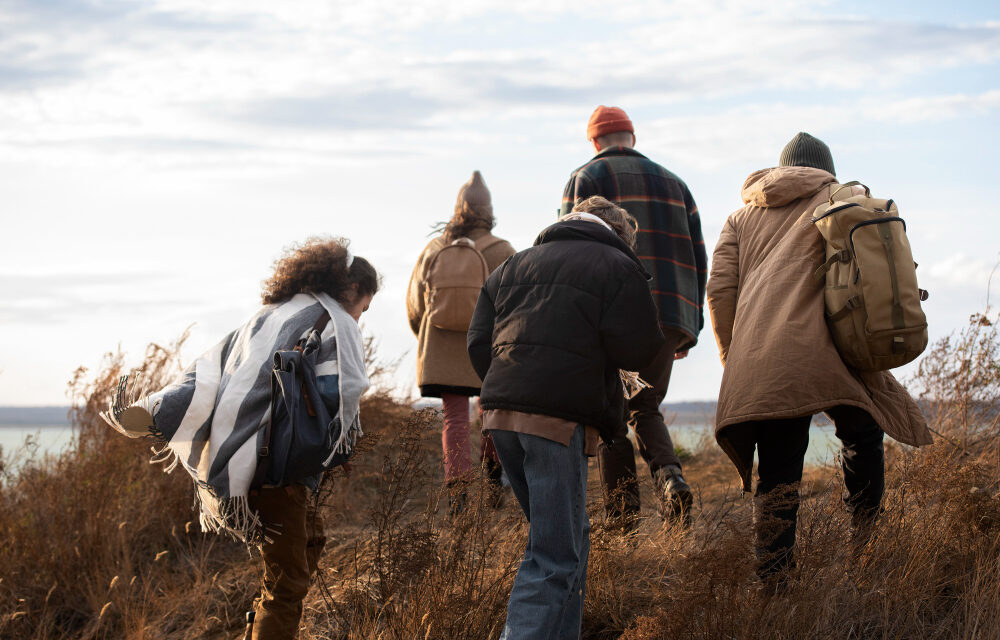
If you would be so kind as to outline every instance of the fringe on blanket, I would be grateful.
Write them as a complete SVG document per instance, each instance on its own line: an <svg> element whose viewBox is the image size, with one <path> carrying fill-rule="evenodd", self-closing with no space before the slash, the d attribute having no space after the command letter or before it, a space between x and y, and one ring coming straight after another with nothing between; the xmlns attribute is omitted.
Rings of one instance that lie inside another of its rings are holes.
<svg viewBox="0 0 1000 640"><path fill-rule="evenodd" d="M100 412L99 415L110 427L129 438L147 437L166 442L167 437L152 424L147 426L148 432L143 434L128 430L120 421L123 415L129 408L136 407L142 409L152 416L154 407L144 385L140 385L138 376L134 377L131 392L128 388L128 374L120 377L115 393L109 402L107 411Z"/></svg>
<svg viewBox="0 0 1000 640"><path fill-rule="evenodd" d="M356 417L353 423L346 429L342 429L342 432L330 455L324 462L324 466L329 464L337 454L351 455L356 445L358 439L364 435L363 431L360 425L360 420Z"/></svg>
<svg viewBox="0 0 1000 640"><path fill-rule="evenodd" d="M128 430L120 420L126 410L133 407L141 408L152 416L153 408L144 386L137 385L138 378L133 380L132 391L128 390L128 374L120 378L116 391L106 411L98 414L108 425L120 433L133 439L139 437L155 440L159 446L151 447L152 456L149 464L162 464L164 473L170 473L179 465L183 465L193 481L195 507L199 514L199 522L203 532L223 533L248 545L257 545L263 542L273 542L273 536L281 532L265 527L257 514L250 506L247 496L221 498L208 483L196 479L197 470L191 468L170 448L168 438L152 424L147 427L148 433L142 434ZM352 434L349 450L353 448L357 434Z"/></svg>
<svg viewBox="0 0 1000 640"><path fill-rule="evenodd" d="M624 395L626 399L630 399L634 397L645 388L652 388L652 386L641 378L637 372L619 370L620 376L623 386Z"/></svg>
<svg viewBox="0 0 1000 640"><path fill-rule="evenodd" d="M279 535L280 531L265 527L257 513L251 508L248 496L238 496L223 500L217 498L211 488L196 481L195 501L199 511L199 521L203 531L227 535L249 546L255 546L264 542L271 543L274 535Z"/></svg>

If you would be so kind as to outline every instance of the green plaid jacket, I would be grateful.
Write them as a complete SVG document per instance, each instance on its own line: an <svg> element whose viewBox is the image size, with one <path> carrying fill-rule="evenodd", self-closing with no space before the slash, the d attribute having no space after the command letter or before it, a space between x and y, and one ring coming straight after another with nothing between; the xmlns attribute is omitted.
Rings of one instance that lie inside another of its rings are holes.
<svg viewBox="0 0 1000 640"><path fill-rule="evenodd" d="M698 335L704 324L703 308L708 270L707 255L696 204L685 183L671 172L631 148L615 147L601 151L590 161L573 172L564 190L560 215L568 213L577 201L598 194L626 209L638 221L637 254L648 272L652 274L651 289L658 308L662 327L680 330L690 339L678 348L685 349L696 344Z"/></svg>

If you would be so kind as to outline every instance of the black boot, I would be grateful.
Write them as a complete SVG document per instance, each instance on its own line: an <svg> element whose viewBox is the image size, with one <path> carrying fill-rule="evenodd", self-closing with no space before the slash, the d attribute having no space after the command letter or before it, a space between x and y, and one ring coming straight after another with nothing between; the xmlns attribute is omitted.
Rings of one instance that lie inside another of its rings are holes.
<svg viewBox="0 0 1000 640"><path fill-rule="evenodd" d="M662 517L668 522L679 522L687 527L691 524L691 509L693 502L693 494L691 488L685 480L680 465L667 465L658 469L653 473L654 483L658 491Z"/></svg>
<svg viewBox="0 0 1000 640"><path fill-rule="evenodd" d="M255 614L255 610L247 611L245 616L246 622L245 632L242 640L250 640L252 639Z"/></svg>

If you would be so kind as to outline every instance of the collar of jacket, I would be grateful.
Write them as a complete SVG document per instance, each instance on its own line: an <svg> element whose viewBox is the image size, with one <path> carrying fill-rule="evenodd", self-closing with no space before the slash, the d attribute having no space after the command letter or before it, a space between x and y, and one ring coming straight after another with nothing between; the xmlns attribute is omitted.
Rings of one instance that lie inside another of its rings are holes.
<svg viewBox="0 0 1000 640"><path fill-rule="evenodd" d="M539 234L534 243L534 247L546 243L570 240L580 240L597 242L611 246L626 254L636 265L647 281L652 277L646 270L634 251L625 244L614 231L596 223L583 220L571 220L558 222L546 228Z"/></svg>
<svg viewBox="0 0 1000 640"><path fill-rule="evenodd" d="M605 149L596 154L593 159L603 158L613 156L634 156L643 158L647 158L644 155L632 148L621 146L613 146Z"/></svg>

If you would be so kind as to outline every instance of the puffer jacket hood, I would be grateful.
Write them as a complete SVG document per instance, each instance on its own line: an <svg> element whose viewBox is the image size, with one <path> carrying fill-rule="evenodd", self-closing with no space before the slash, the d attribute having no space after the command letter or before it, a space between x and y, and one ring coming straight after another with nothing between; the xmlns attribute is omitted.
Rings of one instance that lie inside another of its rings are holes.
<svg viewBox="0 0 1000 640"><path fill-rule="evenodd" d="M742 187L742 200L746 204L764 208L782 207L796 201L813 195L826 185L836 181L835 176L827 171L810 167L789 166L764 169L756 171L749 176Z"/></svg>
<svg viewBox="0 0 1000 640"><path fill-rule="evenodd" d="M634 251L613 231L597 223L583 220L568 220L555 223L540 232L533 245L538 246L552 241L573 240L597 241L615 248L625 254L636 264L646 280L650 280L651 276L646 270Z"/></svg>

